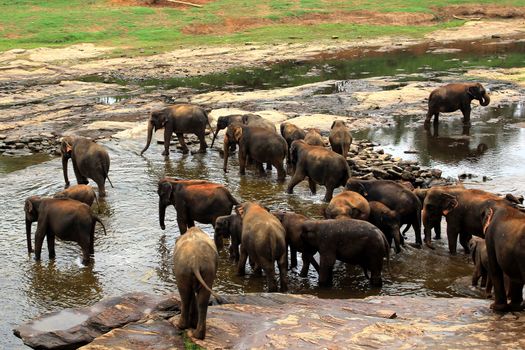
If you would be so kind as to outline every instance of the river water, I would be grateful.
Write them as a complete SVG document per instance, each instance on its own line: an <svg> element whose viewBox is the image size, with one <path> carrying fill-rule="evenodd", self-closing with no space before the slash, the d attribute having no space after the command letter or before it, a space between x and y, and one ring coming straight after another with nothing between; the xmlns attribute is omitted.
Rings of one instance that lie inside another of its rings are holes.
<svg viewBox="0 0 525 350"><path fill-rule="evenodd" d="M286 183L277 184L275 171L267 178L259 178L253 170L248 170L246 176L239 177L236 157L231 158L229 174L223 174L221 157L215 149L206 154L184 155L174 151L168 160L161 156L162 146L154 145L141 157L142 139L104 141L112 161L110 173L115 188L107 187L108 195L99 208L94 205L107 229L106 236L97 224L94 264L86 268L80 264L80 251L76 244L56 241L56 260L50 261L44 244L41 263L27 255L23 208L25 198L32 195L50 195L64 188L60 159L41 156L14 158L0 156L0 193L2 213L0 256L3 272L0 278L0 308L4 314L0 330L0 348L25 348L12 334L13 327L40 314L65 308L90 305L104 297L135 291L166 293L176 289L172 271L172 252L175 240L179 235L173 207L168 208L165 232L160 229L158 219L157 181L164 176L207 180L223 184L241 201L256 200L273 209L292 210L314 218L320 218L323 205L324 188L315 196L311 195L305 182L297 186L293 195L285 194ZM503 108L485 108L481 119L474 120L469 136L463 135L459 118L443 118L438 133L428 133L421 127L421 116L394 119L393 126L361 131L354 135L355 139L366 138L377 142L389 153L407 159L418 160L421 165L443 169L445 176L456 177L464 172L479 176L468 180L473 186L499 192L524 193L525 129L516 126L525 119L523 103ZM384 286L380 289L371 289L360 268L337 263L334 272L334 286L330 289L317 287L317 274L312 269L307 278L298 277L301 265L288 273L290 293L309 293L325 298L360 298L372 295L424 295L444 297L467 296L482 297L481 291L468 288L472 267L464 254L449 256L445 241L438 241L436 250L406 248L402 253L391 257L389 271L384 271ZM226 248L220 252L220 266L214 289L221 293L265 292L265 278L248 275L242 278L235 275L235 267L229 262ZM212 225L197 224L212 237ZM413 233L409 231L409 241L413 241Z"/></svg>

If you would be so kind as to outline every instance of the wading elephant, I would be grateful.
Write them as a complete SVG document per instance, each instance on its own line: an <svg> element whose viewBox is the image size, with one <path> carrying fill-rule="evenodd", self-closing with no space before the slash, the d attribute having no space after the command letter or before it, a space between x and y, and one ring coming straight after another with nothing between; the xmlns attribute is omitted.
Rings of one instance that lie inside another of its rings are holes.
<svg viewBox="0 0 525 350"><path fill-rule="evenodd" d="M403 238L401 237L400 228L401 226L399 218L395 211L392 210L382 203L377 201L369 201L370 214L368 218L368 221L380 229L385 236L390 247L392 247L392 241L394 241L395 247L395 252L398 253L401 251L401 246L403 243Z"/></svg>
<svg viewBox="0 0 525 350"><path fill-rule="evenodd" d="M104 147L87 138L74 136L67 136L62 138L61 144L62 164L63 174L65 182L67 188L70 184L68 177L68 160L71 158L75 175L78 184L88 184L88 177L96 183L98 187L100 197L104 197L106 193L105 190L105 180L107 178L113 188L113 186L108 175L110 164L110 159L108 153Z"/></svg>
<svg viewBox="0 0 525 350"><path fill-rule="evenodd" d="M192 227L184 235L179 237L176 242L173 255L174 271L177 286L181 301L181 312L177 326L180 329L195 328L191 335L198 339L204 339L206 331L206 318L209 299L212 293L220 302L221 298L211 290L217 271L219 258L217 250L212 240L200 229L196 227Z"/></svg>
<svg viewBox="0 0 525 350"><path fill-rule="evenodd" d="M411 191L417 196L421 203L422 204L423 204L427 193L429 189L427 188L417 188ZM437 220L432 228L429 229L434 229L435 234L434 239L438 240L441 239L441 219L438 223ZM408 230L410 226L407 226L403 232L403 235Z"/></svg>
<svg viewBox="0 0 525 350"><path fill-rule="evenodd" d="M169 156L169 150L172 134L175 133L184 154L189 152L188 148L184 140L183 134L188 133L193 133L198 137L200 144L199 152L206 152L207 145L205 139L205 132L206 126L209 126L211 131L213 132L209 121L207 112L202 108L191 104L178 104L156 111L152 112L148 124L148 131L146 147L141 151L141 155L148 149L152 139L154 131L164 128L164 150L161 155Z"/></svg>
<svg viewBox="0 0 525 350"><path fill-rule="evenodd" d="M382 203L395 212L399 219L400 225L410 225L414 228L416 241L417 246L421 246L422 242L421 237L421 203L415 194L403 185L390 180L367 180L349 179L346 185L346 189L359 193L369 201L377 201ZM427 240L425 237L425 243L431 248L430 236Z"/></svg>
<svg viewBox="0 0 525 350"><path fill-rule="evenodd" d="M307 277L310 263L319 273L319 266L311 254L304 254L305 248L303 240L301 239L302 225L306 220L310 220L306 216L291 212L275 212L274 214L281 222L286 232L286 242L290 249L291 268L297 267L297 252L301 252L303 264L300 274L301 277Z"/></svg>
<svg viewBox="0 0 525 350"><path fill-rule="evenodd" d="M70 199L48 198L43 198L39 196L33 196L26 199L24 208L25 212L26 225L27 245L29 253L33 252L31 241L31 226L33 222L37 221L37 229L35 235L35 260L40 260L43 241L47 238L49 256L50 260L55 258L55 236L65 241L73 241L78 243L82 250L83 258L82 263L87 266L90 261L90 257L94 252L94 234L96 221L100 223L106 233L105 227L98 217L92 214L89 206L81 202Z"/></svg>
<svg viewBox="0 0 525 350"><path fill-rule="evenodd" d="M309 186L312 193L316 194L316 184L325 185L326 191L324 201L329 202L332 198L334 189L340 186L344 186L350 175L350 170L348 164L343 156L323 147L315 146L311 146L305 143L304 140L293 141L290 151L294 173L287 187L287 193L293 193L293 188L308 176Z"/></svg>
<svg viewBox="0 0 525 350"><path fill-rule="evenodd" d="M319 252L320 257L319 286L332 286L332 272L336 260L362 267L367 278L370 270L370 285L380 287L382 283L381 273L383 264L383 257L389 258L389 246L383 233L371 223L354 219L338 220L330 219L328 220L308 220L303 223L301 237L305 243L307 250L312 257L315 252Z"/></svg>
<svg viewBox="0 0 525 350"><path fill-rule="evenodd" d="M280 126L281 135L286 141L288 146L287 149L287 163L290 164L290 147L292 142L296 140L304 139L305 135L305 131L294 124L287 122L283 122Z"/></svg>
<svg viewBox="0 0 525 350"><path fill-rule="evenodd" d="M472 277L472 286L477 286L480 278L481 278L481 287L487 287L486 292L488 295L490 292L488 286L491 286L491 282L487 282L488 276L488 255L487 253L485 240L486 239L474 236L469 240L469 247L472 261L475 267Z"/></svg>
<svg viewBox="0 0 525 350"><path fill-rule="evenodd" d="M211 147L213 147L213 145L219 131L226 129L229 125L236 123L237 124L242 124L242 119L243 115L230 115L226 116L222 116L218 118L215 132L213 136ZM235 150L235 145L233 145L233 150Z"/></svg>
<svg viewBox="0 0 525 350"><path fill-rule="evenodd" d="M163 178L158 183L159 209L159 220L162 231L165 229L165 215L166 209L170 204L175 207L177 214L177 222L181 235L185 233L188 227L193 227L195 221L205 224L210 224L215 225L216 220L219 216L228 215L231 213L233 206L239 203L224 186L203 180L182 180L170 178Z"/></svg>
<svg viewBox="0 0 525 350"><path fill-rule="evenodd" d="M309 145L316 146L320 146L324 147L325 145L324 141L321 135L320 134L319 130L315 129L311 129L305 134L304 141Z"/></svg>
<svg viewBox="0 0 525 350"><path fill-rule="evenodd" d="M256 273L262 269L266 275L269 292L277 292L277 282L275 276L275 262L277 262L280 278L280 292L287 292L287 258L286 235L284 228L279 220L265 209L256 203L252 202L246 202L234 208L237 213L242 219L242 228L240 257L238 267L238 275L243 276L245 273L245 267L248 257L255 266Z"/></svg>
<svg viewBox="0 0 525 350"><path fill-rule="evenodd" d="M351 218L368 221L370 213L370 207L368 201L363 196L356 192L350 191L345 191L333 197L324 212L324 217L327 219L340 219Z"/></svg>
<svg viewBox="0 0 525 350"><path fill-rule="evenodd" d="M352 137L348 128L345 122L340 120L335 120L332 124L329 136L329 140L332 150L337 153L342 155L346 160L352 141Z"/></svg>
<svg viewBox="0 0 525 350"><path fill-rule="evenodd" d="M244 176L248 157L254 162L261 176L266 176L262 163L269 163L277 169L278 177L278 181L284 181L286 174L284 169L283 162L287 152L287 142L278 134L259 127L243 126L233 124L228 127L225 137L239 144L239 158L240 174ZM228 155L225 151L223 168L224 172L227 172Z"/></svg>
<svg viewBox="0 0 525 350"><path fill-rule="evenodd" d="M214 228L215 232L214 236L214 240L216 245L219 250L223 248L223 238L230 238L230 246L229 248L230 258L233 262L238 263L240 255L239 254L239 247L241 243L242 227L242 220L240 216L236 214L232 214L230 215L221 216L216 219Z"/></svg>
<svg viewBox="0 0 525 350"><path fill-rule="evenodd" d="M97 201L97 205L99 205L94 189L88 185L75 185L56 193L53 196L53 198L68 198L76 200L86 204L91 207L94 201Z"/></svg>
<svg viewBox="0 0 525 350"><path fill-rule="evenodd" d="M428 110L424 125L429 126L433 115L434 117L434 124L439 124L439 114L442 112L446 113L461 110L464 124L470 124L471 102L475 99L479 101L481 106L487 106L490 102L490 98L482 84L478 83L452 83L438 88L432 91L429 97L428 104Z"/></svg>
<svg viewBox="0 0 525 350"><path fill-rule="evenodd" d="M484 211L482 217L483 231L485 235L486 246L488 258L489 275L494 287L495 301L491 306L495 311L520 311L524 309L523 298L523 288L525 281L525 213L501 201L497 202L492 201ZM508 276L510 283L508 290L511 299L510 304L507 304L507 295L504 284L504 275Z"/></svg>

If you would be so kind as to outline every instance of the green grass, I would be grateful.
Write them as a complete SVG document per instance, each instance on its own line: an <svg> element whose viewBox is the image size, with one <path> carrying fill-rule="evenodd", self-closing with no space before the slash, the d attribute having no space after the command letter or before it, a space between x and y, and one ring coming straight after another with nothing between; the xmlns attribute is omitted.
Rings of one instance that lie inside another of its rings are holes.
<svg viewBox="0 0 525 350"><path fill-rule="evenodd" d="M202 8L194 8L183 10L171 8L152 8L136 6L115 6L108 0L12 0L0 0L0 51L16 48L57 47L86 42L117 47L116 54L149 54L189 45L242 44L246 41L267 42L329 40L333 35L343 39L365 38L387 35L420 36L433 30L460 25L462 21L441 22L431 26L392 26L358 25L346 23L323 23L309 26L283 23L288 19L316 13L328 14L341 11L364 10L389 12L396 11L431 13L439 14L437 7L465 3L459 0L385 0L381 1L363 0L220 0L209 3ZM226 18L236 18L240 17L265 18L274 21L266 26L228 34L184 35L184 28L190 26L200 27L220 24ZM504 0L500 1L476 0L467 3L525 6L525 0Z"/></svg>

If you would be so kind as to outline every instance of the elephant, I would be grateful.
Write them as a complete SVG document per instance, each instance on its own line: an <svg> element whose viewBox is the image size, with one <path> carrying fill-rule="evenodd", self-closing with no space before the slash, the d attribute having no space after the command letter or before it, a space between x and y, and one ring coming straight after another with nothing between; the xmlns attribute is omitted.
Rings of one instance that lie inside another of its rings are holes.
<svg viewBox="0 0 525 350"><path fill-rule="evenodd" d="M214 240L218 250L222 249L223 245L223 238L230 238L230 249L229 247L230 258L233 262L238 263L240 255L239 252L239 245L241 244L242 224L242 220L240 216L236 214L231 214L229 215L221 216L217 218L215 224L214 229L215 231Z"/></svg>
<svg viewBox="0 0 525 350"><path fill-rule="evenodd" d="M491 282L488 281L488 256L486 248L486 244L484 238L473 236L469 242L469 246L472 262L474 263L475 267L472 277L472 286L477 286L480 278L481 278L481 287L487 287L486 293L489 294L490 292L489 285L491 288Z"/></svg>
<svg viewBox="0 0 525 350"><path fill-rule="evenodd" d="M290 248L291 268L297 267L297 252L301 252L302 254L303 265L299 275L302 277L307 277L310 262L317 272L319 272L319 266L316 260L309 254L304 254L305 246L303 240L301 239L302 225L306 220L310 220L305 216L297 213L280 211L273 213L279 220L285 229L286 233L286 243Z"/></svg>
<svg viewBox="0 0 525 350"><path fill-rule="evenodd" d="M287 187L287 193L293 193L293 188L306 177L308 177L309 187L312 193L316 194L316 184L325 185L326 191L324 201L329 203L332 198L335 188L345 185L350 175L350 170L347 162L343 156L323 147L315 146L311 146L305 143L304 140L298 140L293 142L290 151L294 173Z"/></svg>
<svg viewBox="0 0 525 350"><path fill-rule="evenodd" d="M395 252L398 253L401 251L401 246L403 243L403 239L400 232L400 228L401 226L399 218L395 211L392 210L381 202L375 201L371 201L369 204L370 214L368 218L368 221L380 229L385 236L390 247L392 247L392 240L394 241L395 247Z"/></svg>
<svg viewBox="0 0 525 350"><path fill-rule="evenodd" d="M97 205L99 205L97 197L95 192L91 186L82 184L80 185L75 185L68 188L64 190L58 192L53 195L53 198L68 198L76 200L86 204L91 207L94 201L97 201Z"/></svg>
<svg viewBox="0 0 525 350"><path fill-rule="evenodd" d="M41 260L41 251L44 238L47 238L49 256L50 260L55 258L55 236L65 241L73 241L78 243L81 248L83 256L82 264L87 265L90 263L90 257L94 252L94 234L96 221L100 223L106 234L106 230L101 220L91 212L90 207L86 204L72 199L64 198L45 198L38 196L31 196L26 199L24 208L25 212L27 244L29 254L33 252L31 241L31 226L33 222L37 222L37 229L35 235L35 260Z"/></svg>
<svg viewBox="0 0 525 350"><path fill-rule="evenodd" d="M238 124L242 124L242 116L244 115L235 114L233 115L222 116L218 118L215 132L213 136L212 142L210 147L213 147L213 145L218 133L222 130L227 128L230 125L235 123ZM235 150L235 145L233 145L233 150Z"/></svg>
<svg viewBox="0 0 525 350"><path fill-rule="evenodd" d="M158 181L159 211L159 221L162 230L165 230L165 221L164 223L166 209L169 205L173 205L177 212L177 222L181 235L185 233L188 227L193 227L195 221L205 224L211 224L215 226L216 219L220 216L227 215L231 213L233 206L239 203L224 186L203 180L183 180L166 177Z"/></svg>
<svg viewBox="0 0 525 350"><path fill-rule="evenodd" d="M423 205L424 201L424 200L429 189L427 188L417 188L411 191L418 197L418 198ZM440 220L435 222L434 226L429 229L434 229L435 234L434 239L439 240L441 239L441 218ZM408 230L409 226L408 225L405 229L404 234Z"/></svg>
<svg viewBox="0 0 525 350"><path fill-rule="evenodd" d="M346 189L357 192L369 201L377 201L382 203L397 214L400 221L400 225L410 225L414 228L417 248L422 245L421 234L421 203L416 195L403 185L390 180L361 180L352 178L347 181ZM425 238L425 243L432 249L431 241Z"/></svg>
<svg viewBox="0 0 525 350"><path fill-rule="evenodd" d="M99 196L103 198L106 194L105 189L105 180L107 178L113 188L113 186L108 175L110 164L110 159L108 153L104 147L87 138L75 136L64 136L61 141L62 166L65 183L65 187L68 188L70 184L68 177L68 169L67 165L69 158L71 158L75 175L78 184L88 184L88 178L92 179L98 186Z"/></svg>
<svg viewBox="0 0 525 350"><path fill-rule="evenodd" d="M177 104L166 108L152 112L148 122L148 128L147 141L146 145L140 154L142 155L149 147L154 131L164 128L164 150L161 155L169 156L169 148L173 132L176 134L184 155L190 152L184 140L183 133L193 133L198 137L200 144L199 152L206 152L207 145L205 139L205 130L208 125L213 134L213 130L210 124L207 112L202 108L198 106L189 104Z"/></svg>
<svg viewBox="0 0 525 350"><path fill-rule="evenodd" d="M489 204L484 210L481 217L481 222L483 226L488 257L488 268L490 279L493 283L495 300L491 307L494 311L520 311L524 309L523 298L523 288L525 281L525 240L525 213L509 205L504 200L496 201L491 200ZM505 291L504 280L504 275L507 275L510 282L508 292L510 295L510 304L507 304L507 295Z"/></svg>
<svg viewBox="0 0 525 350"><path fill-rule="evenodd" d="M324 147L325 143L321 135L320 134L319 130L315 129L311 129L305 134L304 141L309 145L316 146L320 146Z"/></svg>
<svg viewBox="0 0 525 350"><path fill-rule="evenodd" d="M290 164L290 147L292 142L296 140L305 139L305 131L294 124L287 122L283 122L280 126L280 132L282 137L286 140L287 144L287 163Z"/></svg>
<svg viewBox="0 0 525 350"><path fill-rule="evenodd" d="M452 83L440 87L432 91L428 100L428 110L425 122L425 126L429 126L433 115L434 117L434 124L439 124L439 114L442 113L453 112L459 109L463 115L463 124L467 125L470 124L471 102L475 99L479 101L481 106L487 106L490 102L490 98L485 88L479 83Z"/></svg>
<svg viewBox="0 0 525 350"><path fill-rule="evenodd" d="M342 155L346 160L352 141L352 137L348 128L345 122L340 120L335 120L332 124L329 136L329 140L331 147L333 151Z"/></svg>
<svg viewBox="0 0 525 350"><path fill-rule="evenodd" d="M240 257L238 267L237 274L242 277L245 273L245 267L248 257L255 266L256 273L262 269L266 275L269 293L277 291L277 282L275 278L275 262L277 262L280 278L280 292L287 292L287 258L286 235L284 227L278 219L264 208L255 202L245 202L235 207L235 211L242 218L242 227Z"/></svg>
<svg viewBox="0 0 525 350"><path fill-rule="evenodd" d="M381 273L385 256L389 262L389 246L384 235L377 227L366 221L353 219L338 220L334 219L305 221L302 225L301 237L306 246L306 251L312 256L319 251L320 258L319 281L320 286L332 286L332 272L336 260L351 264L358 265L362 267L367 278L370 270L370 282L372 286L380 287L382 283Z"/></svg>
<svg viewBox="0 0 525 350"><path fill-rule="evenodd" d="M370 212L370 206L367 200L363 196L356 192L350 191L343 191L343 192L333 197L324 212L325 219L338 219L351 218L368 221Z"/></svg>
<svg viewBox="0 0 525 350"><path fill-rule="evenodd" d="M230 125L227 129L225 139L233 140L239 144L239 157L240 175L245 175L245 170L248 157L253 160L261 176L266 176L262 163L269 163L277 169L278 177L278 181L284 181L286 174L284 169L283 162L287 152L287 144L283 137L276 133L271 132L266 129L258 127L234 125ZM224 172L227 172L228 155L225 151L223 168Z"/></svg>
<svg viewBox="0 0 525 350"><path fill-rule="evenodd" d="M242 117L242 123L247 126L258 127L265 129L272 132L277 133L277 130L275 124L258 115L254 114L244 114Z"/></svg>
<svg viewBox="0 0 525 350"><path fill-rule="evenodd" d="M222 299L211 289L217 272L219 258L217 250L213 242L206 233L196 227L192 227L184 235L179 237L176 242L173 255L173 261L174 265L173 269L179 294L181 301L181 312L177 326L179 329L183 330L191 327L195 329L190 335L198 339L204 339L206 332L206 318L208 305L211 293L220 301Z"/></svg>

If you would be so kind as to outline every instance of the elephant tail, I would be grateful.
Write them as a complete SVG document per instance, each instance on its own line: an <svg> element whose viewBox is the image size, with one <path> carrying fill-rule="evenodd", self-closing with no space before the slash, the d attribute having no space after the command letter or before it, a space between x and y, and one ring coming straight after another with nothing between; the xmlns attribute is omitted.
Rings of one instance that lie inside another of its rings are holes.
<svg viewBox="0 0 525 350"><path fill-rule="evenodd" d="M210 123L208 112L203 109L202 108L205 118L206 116L206 120L211 132L212 138L214 134L214 131Z"/></svg>
<svg viewBox="0 0 525 350"><path fill-rule="evenodd" d="M390 246L386 237L384 234L381 234L383 241L383 243L385 247L387 263L387 269L389 273L390 274L391 274L390 263Z"/></svg>
<svg viewBox="0 0 525 350"><path fill-rule="evenodd" d="M98 210L100 210L100 203L99 203L97 195L94 189L92 187L92 189L96 203L97 203Z"/></svg>
<svg viewBox="0 0 525 350"><path fill-rule="evenodd" d="M227 191L227 195L229 199L235 206L240 204L240 202L234 197L233 196L229 191Z"/></svg>
<svg viewBox="0 0 525 350"><path fill-rule="evenodd" d="M201 285L213 295L216 299L219 304L224 304L225 302L225 300L216 293L213 291L211 289L206 283L202 277L201 273L200 273L199 269L194 267L193 272L195 276Z"/></svg>
<svg viewBox="0 0 525 350"><path fill-rule="evenodd" d="M110 179L108 174L106 174L106 178L107 178L112 188L114 188L114 187Z"/></svg>
<svg viewBox="0 0 525 350"><path fill-rule="evenodd" d="M100 219L100 218L94 215L93 217L96 222L100 223L104 231L104 234L107 235L106 229L103 223Z"/></svg>
<svg viewBox="0 0 525 350"><path fill-rule="evenodd" d="M411 228L411 224L410 223L406 225L402 233L404 235L405 235L407 231Z"/></svg>

